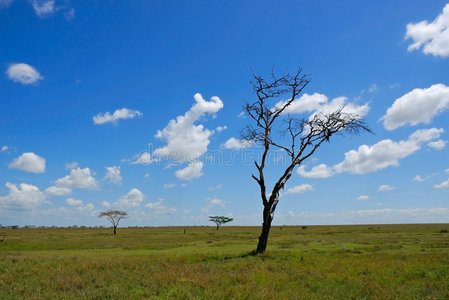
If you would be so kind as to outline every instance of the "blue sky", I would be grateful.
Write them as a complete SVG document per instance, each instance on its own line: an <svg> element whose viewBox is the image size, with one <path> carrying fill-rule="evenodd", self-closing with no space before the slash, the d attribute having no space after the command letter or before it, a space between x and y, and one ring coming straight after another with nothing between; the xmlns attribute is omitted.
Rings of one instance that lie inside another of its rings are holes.
<svg viewBox="0 0 449 300"><path fill-rule="evenodd" d="M295 172L283 193L274 218L274 224L339 224L429 222L449 222L449 110L449 5L447 1L280 1L193 1L114 1L0 0L0 225L107 225L107 221L96 218L98 212L110 209L126 210L130 215L122 226L208 225L208 215L233 216L235 225L261 225L262 206L257 185L251 178L259 148L240 142L240 130L251 121L242 112L242 106L256 98L250 85L251 69L268 77L274 64L276 74L294 73L299 65L312 80L290 113L307 118L310 114L342 105L362 115L374 133L354 136L337 136ZM274 181L285 166L283 154L274 152L267 177Z"/></svg>

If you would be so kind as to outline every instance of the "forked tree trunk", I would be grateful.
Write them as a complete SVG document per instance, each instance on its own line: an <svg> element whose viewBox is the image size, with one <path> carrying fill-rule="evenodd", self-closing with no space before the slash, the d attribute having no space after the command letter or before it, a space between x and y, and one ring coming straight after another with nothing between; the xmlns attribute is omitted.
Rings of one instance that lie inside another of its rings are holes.
<svg viewBox="0 0 449 300"><path fill-rule="evenodd" d="M269 234L269 232L271 228L272 217L270 211L271 211L271 207L268 203L268 205L264 206L263 215L263 220L262 231L259 237L259 240L256 251L256 254L261 254L265 252L267 245Z"/></svg>

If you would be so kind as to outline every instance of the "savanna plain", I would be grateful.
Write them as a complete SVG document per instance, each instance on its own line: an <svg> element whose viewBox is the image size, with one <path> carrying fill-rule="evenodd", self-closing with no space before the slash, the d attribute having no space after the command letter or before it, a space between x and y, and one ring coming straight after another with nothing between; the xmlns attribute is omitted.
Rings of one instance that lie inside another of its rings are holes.
<svg viewBox="0 0 449 300"><path fill-rule="evenodd" d="M222 226L218 231L213 227L118 228L117 235L113 236L111 228L34 228L0 229L0 237L6 236L0 244L0 299L165 299L169 298L200 299L449 299L449 224L408 224L404 225L315 226L274 226L271 231L268 248L264 255L253 256L249 253L255 249L260 227L240 227Z"/></svg>

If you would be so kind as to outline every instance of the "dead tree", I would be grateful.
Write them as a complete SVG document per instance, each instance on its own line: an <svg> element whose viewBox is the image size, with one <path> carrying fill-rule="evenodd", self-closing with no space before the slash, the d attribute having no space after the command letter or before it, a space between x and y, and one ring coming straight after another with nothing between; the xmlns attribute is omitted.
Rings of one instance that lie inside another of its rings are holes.
<svg viewBox="0 0 449 300"><path fill-rule="evenodd" d="M116 230L119 223L121 219L126 218L128 214L126 212L115 210L109 210L105 212L101 212L98 216L99 218L103 217L107 217L107 218L111 223L113 226L113 231L115 236L116 234Z"/></svg>
<svg viewBox="0 0 449 300"><path fill-rule="evenodd" d="M279 201L280 192L285 186L295 167L300 165L307 159L312 156L319 147L325 142L329 142L332 135L339 133L348 133L353 134L370 130L365 124L361 116L344 112L344 106L331 113L316 113L305 119L296 119L286 114L290 105L296 100L298 100L298 96L309 83L311 78L303 74L301 67L294 75L288 74L281 77L276 77L273 71L269 81L253 73L252 85L257 98L254 103L245 105L246 111L254 123L242 130L242 139L254 142L262 148L262 154L260 160L254 162L257 172L251 176L259 185L261 198L263 205L263 220L262 229L255 254L263 253L266 249L271 225L276 207ZM264 171L267 163L267 155L272 148L284 151L289 157L288 164L272 188L271 193L267 193ZM283 133L276 135L276 131ZM281 130L283 123L285 127Z"/></svg>

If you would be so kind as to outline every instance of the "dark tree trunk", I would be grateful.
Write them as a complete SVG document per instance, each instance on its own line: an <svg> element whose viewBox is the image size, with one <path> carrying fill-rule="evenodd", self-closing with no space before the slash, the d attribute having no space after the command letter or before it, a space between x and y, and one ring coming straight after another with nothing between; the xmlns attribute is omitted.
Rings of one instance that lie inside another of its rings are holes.
<svg viewBox="0 0 449 300"><path fill-rule="evenodd" d="M113 226L114 231L114 235L116 235L116 226Z"/></svg>
<svg viewBox="0 0 449 300"><path fill-rule="evenodd" d="M269 234L269 232L271 228L272 217L270 212L271 208L269 204L264 207L263 216L263 222L261 235L259 237L259 241L257 247L256 254L261 254L265 252L267 245Z"/></svg>
<svg viewBox="0 0 449 300"><path fill-rule="evenodd" d="M217 223L216 228L217 232L219 229L219 225Z"/></svg>

